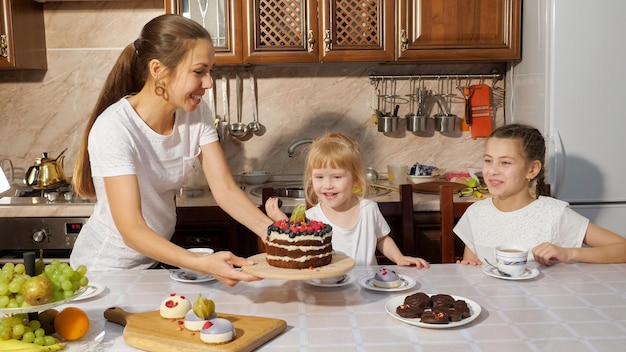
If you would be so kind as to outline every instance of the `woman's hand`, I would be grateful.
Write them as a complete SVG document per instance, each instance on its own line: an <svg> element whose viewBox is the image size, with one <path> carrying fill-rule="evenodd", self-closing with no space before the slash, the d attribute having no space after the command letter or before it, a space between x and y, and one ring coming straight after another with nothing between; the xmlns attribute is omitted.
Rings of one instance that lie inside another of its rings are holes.
<svg viewBox="0 0 626 352"><path fill-rule="evenodd" d="M421 258L417 258L405 256L403 256L399 258L399 259L396 263L397 265L402 266L410 266L414 265L417 269L421 269L422 267L427 269L431 267L430 266L429 262Z"/></svg>
<svg viewBox="0 0 626 352"><path fill-rule="evenodd" d="M266 201L265 205L265 209L266 213L272 220L276 221L284 219L287 220L288 218L280 209L278 203L279 205L279 199L276 197L271 197Z"/></svg>
<svg viewBox="0 0 626 352"><path fill-rule="evenodd" d="M250 282L260 280L260 278L246 273L235 268L235 266L240 267L248 265L254 265L254 262L244 258L236 256L230 252L225 251L197 257L197 265L191 270L214 276L216 279L230 287L232 287L240 281Z"/></svg>

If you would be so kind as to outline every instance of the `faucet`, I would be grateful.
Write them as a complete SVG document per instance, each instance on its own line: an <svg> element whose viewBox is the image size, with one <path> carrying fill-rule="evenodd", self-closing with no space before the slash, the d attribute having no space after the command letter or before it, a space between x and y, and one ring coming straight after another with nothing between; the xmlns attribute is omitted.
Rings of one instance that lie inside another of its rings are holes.
<svg viewBox="0 0 626 352"><path fill-rule="evenodd" d="M303 144L312 143L313 141L313 139L302 139L297 141L296 141L289 146L288 149L288 155L289 157L293 157L294 154L297 147Z"/></svg>

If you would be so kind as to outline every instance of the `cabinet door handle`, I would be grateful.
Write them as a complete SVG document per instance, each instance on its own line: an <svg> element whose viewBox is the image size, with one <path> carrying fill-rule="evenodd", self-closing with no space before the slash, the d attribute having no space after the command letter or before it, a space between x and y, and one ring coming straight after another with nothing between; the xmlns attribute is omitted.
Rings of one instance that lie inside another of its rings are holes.
<svg viewBox="0 0 626 352"><path fill-rule="evenodd" d="M400 40L400 47L402 52L406 51L408 48L408 40L407 33L405 29L401 29Z"/></svg>
<svg viewBox="0 0 626 352"><path fill-rule="evenodd" d="M309 30L307 36L308 52L313 52L314 50L315 39L314 38L313 31L311 30Z"/></svg>
<svg viewBox="0 0 626 352"><path fill-rule="evenodd" d="M0 37L0 56L7 58L8 56L8 43L6 34L1 34Z"/></svg>
<svg viewBox="0 0 626 352"><path fill-rule="evenodd" d="M325 44L325 51L330 51L330 46L332 42L330 35L330 30L326 29L328 30L325 30L324 42Z"/></svg>

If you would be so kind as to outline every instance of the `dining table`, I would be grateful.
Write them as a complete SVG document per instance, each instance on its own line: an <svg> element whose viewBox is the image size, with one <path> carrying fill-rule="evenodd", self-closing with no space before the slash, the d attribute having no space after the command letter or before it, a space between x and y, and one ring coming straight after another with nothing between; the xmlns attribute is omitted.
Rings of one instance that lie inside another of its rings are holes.
<svg viewBox="0 0 626 352"><path fill-rule="evenodd" d="M328 285L316 280L265 279L252 282L241 282L231 287L211 278L200 283L181 280L171 272L163 269L87 272L91 285L98 286L100 292L88 298L71 301L55 309L61 310L68 306L78 307L86 312L90 320L90 330L81 340L69 342L67 351L139 351L125 343L122 326L106 320L102 314L110 307L120 307L131 314L158 310L162 301L172 293L187 296L192 300L199 294L214 301L217 312L280 319L286 321L286 329L259 347L259 351L547 351L622 351L626 346L626 264L557 263L535 268L535 275L513 281L489 274L485 267L459 264L432 264L429 269L391 265L379 266L356 266L348 274L347 279L338 285ZM465 322L443 325L414 324L420 319L402 320L391 311L404 297L417 292L431 294L447 294L474 304L471 317ZM380 289L371 284L371 279L380 267L396 272L403 280L402 287L391 290Z"/></svg>

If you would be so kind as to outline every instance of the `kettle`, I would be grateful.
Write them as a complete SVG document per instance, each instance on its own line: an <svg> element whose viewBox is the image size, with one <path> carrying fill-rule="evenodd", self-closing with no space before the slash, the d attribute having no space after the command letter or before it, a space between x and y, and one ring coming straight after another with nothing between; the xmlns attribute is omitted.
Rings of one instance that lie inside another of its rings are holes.
<svg viewBox="0 0 626 352"><path fill-rule="evenodd" d="M37 158L34 165L30 166L27 170L24 177L24 183L34 189L43 190L56 189L67 183L64 175L63 166L64 154L67 148L55 159L48 158L47 152L43 152L41 158Z"/></svg>

